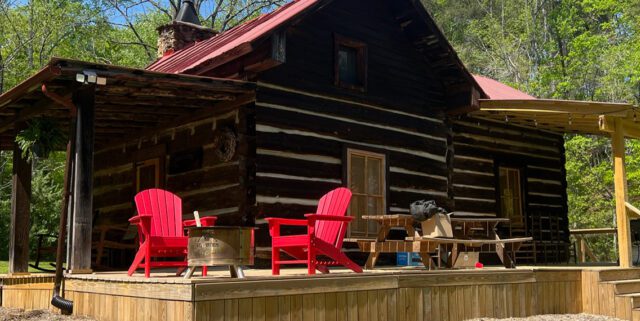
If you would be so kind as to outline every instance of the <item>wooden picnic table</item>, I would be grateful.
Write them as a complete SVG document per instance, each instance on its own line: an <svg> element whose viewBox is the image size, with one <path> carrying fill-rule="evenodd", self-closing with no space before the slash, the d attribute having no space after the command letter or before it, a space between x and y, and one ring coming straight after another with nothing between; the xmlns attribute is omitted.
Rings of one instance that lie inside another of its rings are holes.
<svg viewBox="0 0 640 321"><path fill-rule="evenodd" d="M497 226L501 223L510 223L509 218L496 218L492 217L490 218L480 217L476 218L464 217L458 217L452 216L451 220L454 236L457 236L465 238L469 238L481 236L488 239L499 239L496 233Z"/></svg>
<svg viewBox="0 0 640 321"><path fill-rule="evenodd" d="M447 266L452 267L461 249L476 248L484 246L489 246L493 248L505 267L515 267L513 256L523 242L530 241L530 238L501 240L495 231L498 224L510 222L505 218L470 218L452 217L451 221L455 238L423 238L415 231L413 216L405 214L392 214L388 215L362 216L363 219L376 221L380 226L376 240L358 240L358 244L362 252L370 252L365 268L372 269L381 253L413 252L419 254L425 267L431 269L432 265L431 254L437 251L447 250L450 254L447 261ZM405 230L408 236L403 240L387 240L389 232L393 228L400 228ZM438 255L438 267L440 265L442 258ZM480 238L477 236L485 236Z"/></svg>
<svg viewBox="0 0 640 321"><path fill-rule="evenodd" d="M362 219L369 220L377 222L380 226L376 240L357 240L361 251L370 253L364 268L372 269L375 265L378 258L381 253L416 252L421 256L423 264L428 268L430 268L429 262L431 262L431 258L429 253L435 251L427 245L418 244L414 248L414 242L402 240L386 240L391 229L395 227L402 228L406 231L408 236L419 237L419 235L413 226L413 216L404 214L391 214L387 215L374 215L362 216Z"/></svg>

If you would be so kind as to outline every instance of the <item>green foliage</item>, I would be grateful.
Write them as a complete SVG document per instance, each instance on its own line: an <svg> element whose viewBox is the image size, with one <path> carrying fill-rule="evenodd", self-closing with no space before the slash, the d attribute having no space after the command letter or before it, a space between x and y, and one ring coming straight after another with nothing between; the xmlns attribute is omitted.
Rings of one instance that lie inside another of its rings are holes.
<svg viewBox="0 0 640 321"><path fill-rule="evenodd" d="M470 70L499 80L541 98L572 99L633 103L637 105L640 101L640 8L638 0L565 0L557 1L535 0L423 0L443 29L446 35ZM570 228L612 227L615 223L615 211L613 197L613 178L610 140L606 137L567 135L565 147ZM628 141L626 154L630 199L632 203L640 203L640 142ZM611 236L591 239L591 246L602 259L615 260L615 247Z"/></svg>
<svg viewBox="0 0 640 321"><path fill-rule="evenodd" d="M54 56L134 67L143 68L156 59L157 28L171 20L179 4L179 0L144 1L86 0L0 0L0 94L16 85L40 69ZM31 221L30 240L35 240L35 234L56 234L61 203L64 166L64 153L55 152L47 159L37 159L33 163ZM202 21L220 30L225 30L272 7L282 4L285 0L197 0L195 4L203 9ZM12 173L12 152L0 151L0 260L7 257L10 216ZM43 119L32 120L30 126L19 135L17 141L29 157L34 144L39 141L49 149L59 149L65 142L54 124ZM31 242L33 251L36 243Z"/></svg>
<svg viewBox="0 0 640 321"><path fill-rule="evenodd" d="M58 126L56 122L48 118L37 118L28 122L28 126L17 134L15 140L22 151L22 157L32 161L36 160L39 158L47 158L55 150L60 150L64 145L66 141L66 136Z"/></svg>

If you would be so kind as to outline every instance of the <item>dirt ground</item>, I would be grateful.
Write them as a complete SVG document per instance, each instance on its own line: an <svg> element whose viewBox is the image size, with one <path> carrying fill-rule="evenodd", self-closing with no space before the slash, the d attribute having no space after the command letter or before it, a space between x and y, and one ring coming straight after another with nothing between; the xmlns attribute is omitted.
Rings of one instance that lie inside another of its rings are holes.
<svg viewBox="0 0 640 321"><path fill-rule="evenodd" d="M503 319L485 318L480 318L467 321L622 321L621 319L604 316L585 314L566 314L564 315L545 315L533 316L525 318L507 318Z"/></svg>
<svg viewBox="0 0 640 321"><path fill-rule="evenodd" d="M25 311L20 309L4 308L0 308L0 321L68 321L96 321L92 319L80 317L70 316L64 316L57 314L51 313L50 311L42 310Z"/></svg>

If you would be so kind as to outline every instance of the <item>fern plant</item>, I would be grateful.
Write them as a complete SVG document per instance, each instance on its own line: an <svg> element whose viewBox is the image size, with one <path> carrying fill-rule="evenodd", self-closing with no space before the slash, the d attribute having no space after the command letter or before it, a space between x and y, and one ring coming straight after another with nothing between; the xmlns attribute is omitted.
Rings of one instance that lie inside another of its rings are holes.
<svg viewBox="0 0 640 321"><path fill-rule="evenodd" d="M22 151L22 157L32 161L41 158L47 158L51 152L64 146L66 138L63 132L55 121L49 118L42 117L31 120L28 124L28 127L19 132L16 136L15 141Z"/></svg>

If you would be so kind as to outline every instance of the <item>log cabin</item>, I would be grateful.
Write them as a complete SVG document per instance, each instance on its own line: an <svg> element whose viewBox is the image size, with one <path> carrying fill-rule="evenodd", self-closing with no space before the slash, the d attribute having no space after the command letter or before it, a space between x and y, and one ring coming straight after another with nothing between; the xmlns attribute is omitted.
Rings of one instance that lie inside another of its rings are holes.
<svg viewBox="0 0 640 321"><path fill-rule="evenodd" d="M159 59L143 70L55 58L43 70L0 97L2 147L20 152L14 141L16 133L33 117L55 118L65 130L71 129L70 119L78 118L91 133L75 132L77 149L89 157L76 160L75 207L71 216L70 266L80 272L91 268L90 251L98 262L106 255L105 266L126 266L131 258L115 259L119 243L133 243L127 220L135 214L133 196L140 190L157 186L174 192L183 199L186 218L196 209L203 215L216 215L220 225L257 226L258 254L269 255L270 241L264 218L272 216L295 218L314 211L317 198L336 186L349 186L355 194L348 214L355 217L348 234L350 239L373 237L378 231L361 216L408 213L411 201L433 200L458 217L508 217L512 223L501 232L509 236L532 236L535 240L519 259L540 263L565 261L570 253L563 134L567 132L599 133L597 112L629 113L630 105L577 102L555 102L536 98L488 78L470 73L419 0L297 0L222 33L200 26L191 1L184 1L179 19L159 28ZM18 183L31 177L16 172L11 253L17 253L12 265L16 271L26 269L25 236L28 226L30 186ZM551 119L536 114L533 105L557 109ZM94 110L90 115L73 115L78 106ZM582 106L593 115L572 119ZM26 168L19 156L13 169ZM105 82L90 83L86 80L98 76ZM114 246L114 251L102 251L106 243Z"/></svg>
<svg viewBox="0 0 640 321"><path fill-rule="evenodd" d="M408 213L410 202L423 199L433 200L459 216L507 217L513 221L510 232L538 236L539 259L550 262L565 260L568 247L567 198L562 134L464 115L478 105L478 99L536 99L493 80L470 74L423 5L417 0L386 1L344 0L336 1L298 0L226 32L181 46L159 44L161 58L146 69L154 71L246 80L257 83L256 98L245 129L251 141L245 169L249 185L243 192L224 178L234 177L227 167L207 167L179 175L170 174L158 180L187 198L188 209L205 208L220 216L223 222L238 222L259 226L258 245L266 254L270 243L264 218L269 216L296 217L313 212L317 199L327 191L339 186L348 186L356 193L349 211L355 218L348 233L351 238L374 237L378 227L359 218L364 215L391 213ZM247 203L237 207L238 200L228 197L245 193ZM123 204L130 204L131 191L124 191ZM181 28L187 29L198 21L182 21ZM172 36L180 38L181 32L174 32ZM198 184L200 188L185 188Z"/></svg>

